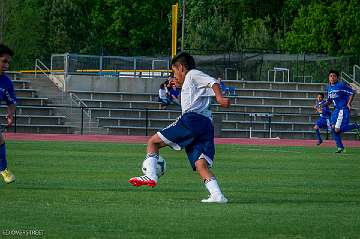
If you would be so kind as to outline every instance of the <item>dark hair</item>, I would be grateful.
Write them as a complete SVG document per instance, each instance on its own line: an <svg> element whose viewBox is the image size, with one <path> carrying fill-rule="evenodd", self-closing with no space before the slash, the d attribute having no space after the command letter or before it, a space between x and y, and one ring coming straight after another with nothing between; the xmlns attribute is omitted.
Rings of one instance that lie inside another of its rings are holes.
<svg viewBox="0 0 360 239"><path fill-rule="evenodd" d="M4 44L0 44L0 56L4 55L5 54L9 54L7 55L13 56L14 54L14 52L9 48L5 45Z"/></svg>
<svg viewBox="0 0 360 239"><path fill-rule="evenodd" d="M316 95L321 95L323 99L325 97L324 93L321 92Z"/></svg>
<svg viewBox="0 0 360 239"><path fill-rule="evenodd" d="M340 75L338 71L331 69L328 74L328 76L333 73L334 74L338 77L336 78L339 78L339 74Z"/></svg>
<svg viewBox="0 0 360 239"><path fill-rule="evenodd" d="M196 67L194 58L188 53L184 52L180 52L172 59L171 64L172 66L178 64L180 64L184 65L185 69L190 70L195 69Z"/></svg>

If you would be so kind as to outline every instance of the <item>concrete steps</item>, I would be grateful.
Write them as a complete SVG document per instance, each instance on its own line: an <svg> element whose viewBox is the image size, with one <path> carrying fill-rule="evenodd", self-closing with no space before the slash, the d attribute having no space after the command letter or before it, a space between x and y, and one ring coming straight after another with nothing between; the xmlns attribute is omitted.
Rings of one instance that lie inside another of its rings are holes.
<svg viewBox="0 0 360 239"><path fill-rule="evenodd" d="M227 96L231 99L232 104L231 108L227 109L222 108L217 104L213 104L212 107L214 114L214 122L216 130L221 137L248 137L250 124L252 127L255 135L265 135L268 131L268 117L265 115L259 115L251 119L249 115L256 113L272 114L271 120L274 137L297 138L314 138L314 133L312 128L318 116L314 111L313 107L317 93L325 91L326 84L284 83L227 81L226 84L236 88L236 95ZM77 91L76 93L90 107L96 107L91 110L92 117L96 119L99 127L103 127L110 134L145 135L146 129L148 134L151 134L173 122L181 113L180 108L175 105L171 105L165 110L161 110L154 94L142 93L110 92L97 92ZM360 108L359 100L354 101L353 120L359 120L358 112ZM354 138L355 134L349 133L344 137Z"/></svg>
<svg viewBox="0 0 360 239"><path fill-rule="evenodd" d="M53 106L49 106L54 100L53 94L49 93L52 87L45 83L42 90L36 89L37 85L32 83L34 82L32 76L12 73L10 76L12 78L18 101L16 115L16 132L41 133L65 133L63 134L73 133L74 129L74 126L64 125L67 117L59 112L58 108ZM6 109L6 105L1 105L0 108L1 109L0 113L1 123L5 123L4 117Z"/></svg>
<svg viewBox="0 0 360 239"><path fill-rule="evenodd" d="M161 105L157 100L157 94L149 93L78 91L71 91L77 96L89 107L91 107L89 116L84 113L82 117L80 108L70 108L69 105L75 105L71 101L69 95L59 91L53 83L46 79L42 78L34 80L28 77L18 78L19 82L16 82L19 97L25 104L18 107L19 117L19 125L23 124L46 125L46 116L49 122L71 128L70 133L80 133L80 127L83 126L83 133L139 135L150 135L173 122L181 113L180 106L170 105L165 110L161 110ZM314 138L313 124L317 120L318 116L314 111L313 107L317 93L326 91L326 84L255 82L234 81L225 81L225 84L236 88L236 95L228 96L233 104L230 109L221 108L217 103L212 104L212 109L214 113L214 123L217 136L224 137L249 137L249 129L251 124L253 137L268 137L268 114L272 114L271 119L272 137L289 138ZM360 108L360 99L355 98L352 120L360 120L359 112ZM353 133L346 133L343 138L353 139L357 136ZM264 113L264 115L258 114L254 118L249 115L255 113ZM44 132L43 128L37 127L36 132ZM37 107L31 106L38 103Z"/></svg>

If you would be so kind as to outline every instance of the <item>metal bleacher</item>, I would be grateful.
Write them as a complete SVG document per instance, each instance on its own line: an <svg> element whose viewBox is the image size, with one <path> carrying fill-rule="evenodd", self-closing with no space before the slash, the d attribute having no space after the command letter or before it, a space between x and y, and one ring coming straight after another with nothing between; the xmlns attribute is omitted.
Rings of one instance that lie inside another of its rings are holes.
<svg viewBox="0 0 360 239"><path fill-rule="evenodd" d="M14 125L6 131L13 132L40 133L73 133L73 127L65 125L66 117L58 113L57 107L49 106L51 103L47 97L39 97L37 90L31 88L31 79L25 77L21 74L14 72L10 72L6 74L11 78L14 85L16 95L18 99ZM6 105L0 105L2 109L0 115L1 123L5 125Z"/></svg>
<svg viewBox="0 0 360 239"><path fill-rule="evenodd" d="M91 118L96 121L98 127L101 127L105 129L105 133L110 134L140 135L151 134L173 122L181 113L180 107L175 105L168 106L166 110L161 109L161 105L157 99L157 94L145 93L113 92L76 91L71 91L72 94L76 94L87 106L91 108Z"/></svg>
<svg viewBox="0 0 360 239"><path fill-rule="evenodd" d="M87 108L89 114L85 120L80 115L79 110L74 117L74 110L66 114L53 99L45 89L49 88L51 83L43 84L40 79L35 80L17 75L13 80L19 100L16 117L16 132L54 133L80 133L79 127L88 127L86 133L118 134L127 135L150 135L173 122L181 113L180 107L176 105L170 105L165 109L161 109L161 105L157 100L157 93L144 93L114 92L75 90L69 91L65 98L72 94L82 101L82 108ZM313 124L318 117L313 108L315 98L318 92L324 92L327 84L314 83L243 81L233 81L229 80L224 82L236 91L227 96L231 99L232 106L228 109L222 108L214 102L212 109L214 113L214 119L215 133L217 137L272 137L310 139L314 138ZM359 121L360 100L355 97L352 120ZM344 134L344 138L355 139L356 135L351 132ZM78 121L88 121L87 126L75 122L75 117ZM65 106L72 108L67 102Z"/></svg>
<svg viewBox="0 0 360 239"><path fill-rule="evenodd" d="M252 137L269 137L269 115L271 115L271 137L312 139L314 136L313 125L318 116L315 113L313 107L315 98L318 92L324 92L327 84L311 83L287 83L227 81L226 84L236 88L236 95L230 95L232 106L226 110L215 103L211 106L214 112L214 124L218 137L249 137L249 128L252 127ZM177 105L170 105L167 109L162 110L155 94L141 93L74 91L72 93L77 94L87 106L92 107L91 112L92 117L97 123L98 127L104 128L108 134L144 135L145 131L149 135L173 122L182 113ZM359 120L359 101L355 100L352 120ZM344 138L355 139L356 135L352 132L344 134Z"/></svg>

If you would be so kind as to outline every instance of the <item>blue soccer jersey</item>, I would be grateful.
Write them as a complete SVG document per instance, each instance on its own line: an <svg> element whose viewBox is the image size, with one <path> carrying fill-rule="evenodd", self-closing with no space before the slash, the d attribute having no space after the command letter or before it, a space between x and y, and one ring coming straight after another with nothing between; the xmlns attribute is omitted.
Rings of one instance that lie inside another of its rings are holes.
<svg viewBox="0 0 360 239"><path fill-rule="evenodd" d="M334 108L337 109L342 109L347 108L347 104L350 96L354 94L354 90L347 84L343 82L336 82L334 85L330 84L328 88L328 101L332 102L334 104Z"/></svg>
<svg viewBox="0 0 360 239"><path fill-rule="evenodd" d="M315 107L320 110L319 112L319 116L322 118L330 118L331 116L331 112L328 106L326 101L324 100L323 100L319 102L317 100Z"/></svg>
<svg viewBox="0 0 360 239"><path fill-rule="evenodd" d="M7 105L16 104L17 101L13 84L11 80L5 75L0 75L0 101L5 101Z"/></svg>
<svg viewBox="0 0 360 239"><path fill-rule="evenodd" d="M330 127L330 122L331 112L325 100L321 100L323 101L317 101L315 107L317 110L318 108L319 116L320 116L318 120L316 121L316 125L321 129L329 129Z"/></svg>

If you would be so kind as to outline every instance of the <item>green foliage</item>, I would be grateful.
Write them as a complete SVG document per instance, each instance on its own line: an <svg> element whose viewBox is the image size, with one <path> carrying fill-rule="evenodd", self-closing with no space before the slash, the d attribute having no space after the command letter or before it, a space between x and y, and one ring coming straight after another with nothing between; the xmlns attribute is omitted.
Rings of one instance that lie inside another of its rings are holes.
<svg viewBox="0 0 360 239"><path fill-rule="evenodd" d="M67 52L97 54L142 54L140 55L167 53L170 45L170 12L172 1L160 1L154 0L145 2L140 0L129 1L115 0L18 0L8 1L4 0L3 4L6 15L2 16L2 23L6 24L4 28L0 28L5 43L14 49L16 54L12 67L17 68L27 66L32 66L35 58L49 57L52 53L63 53Z"/></svg>
<svg viewBox="0 0 360 239"><path fill-rule="evenodd" d="M102 43L105 48L110 50L114 54L122 54L123 49L128 52L132 51L132 54L144 54L167 53L169 48L170 36L170 17L171 1L160 1L154 0L145 2L140 0L127 1L117 0L107 0L100 4L103 6L98 5L97 10L105 6L107 10L99 13L93 12L93 16L95 17L92 22L95 29L104 28L105 31L101 31L102 36L97 35L102 39ZM97 19L101 20L98 23Z"/></svg>
<svg viewBox="0 0 360 239"><path fill-rule="evenodd" d="M332 14L328 12L328 8L320 4L314 3L307 7L302 7L299 13L299 17L295 18L291 31L287 35L287 37L284 43L285 48L292 52L326 52L331 51L333 47L330 43L333 43L332 36L333 29L332 26Z"/></svg>
<svg viewBox="0 0 360 239"><path fill-rule="evenodd" d="M278 41L276 33L272 33L269 28L270 18L266 17L265 19L256 19L248 18L243 21L243 36L239 40L242 44L242 48L265 49L277 49Z"/></svg>
<svg viewBox="0 0 360 239"><path fill-rule="evenodd" d="M7 1L7 12L8 20L5 26L4 42L6 43L15 50L14 63L10 67L15 68L34 64L34 59L45 53L43 49L43 37L44 32L40 25L40 22L42 18L42 13L37 10L41 2L42 1L18 0Z"/></svg>
<svg viewBox="0 0 360 239"><path fill-rule="evenodd" d="M32 67L34 58L49 58L52 53L62 53L69 52L91 54L118 55L145 55L168 54L171 46L171 5L178 1L170 0L151 0L145 1L139 0L0 0L0 39L14 49L16 53L12 67ZM356 0L337 1L301 0L199 0L197 1L186 1L185 39L185 49L195 49L229 51L240 51L245 48L254 48L283 50L295 53L306 52L320 52L335 55L360 53L360 2ZM180 44L181 12L182 1L179 1L179 11L178 40Z"/></svg>
<svg viewBox="0 0 360 239"><path fill-rule="evenodd" d="M235 33L233 29L229 23L229 20L218 15L210 18L206 18L190 21L189 22L189 26L187 26L187 29L192 29L187 31L185 42L188 43L187 47L191 49L210 49L223 50L234 49L235 45L234 37Z"/></svg>
<svg viewBox="0 0 360 239"><path fill-rule="evenodd" d="M79 1L81 0L53 0L51 1L46 1L46 10L48 13L48 23L47 27L48 33L48 47L50 51L54 53L73 52L81 52L86 45L86 39L89 29L89 6L92 0Z"/></svg>
<svg viewBox="0 0 360 239"><path fill-rule="evenodd" d="M327 2L321 1L315 1L309 5L301 7L298 17L295 18L291 29L288 33L283 43L283 47L291 52L320 52L333 55L348 54L360 54L360 21L358 15L360 8L360 2L355 0L351 0L349 1L331 1Z"/></svg>
<svg viewBox="0 0 360 239"><path fill-rule="evenodd" d="M360 15L359 17L360 9L360 2L356 0L351 0L348 4L345 2L339 1L341 2L333 3L337 10L337 18L335 30L338 32L340 37L339 42L340 47L339 54L355 54L360 55Z"/></svg>
<svg viewBox="0 0 360 239"><path fill-rule="evenodd" d="M227 50L233 50L238 51L244 48L267 48L273 49L278 37L279 26L277 26L277 21L273 19L278 15L281 10L277 5L278 1L248 1L244 0L240 1L230 0L202 0L200 1L190 1L187 6L186 31L185 48L196 49Z"/></svg>

